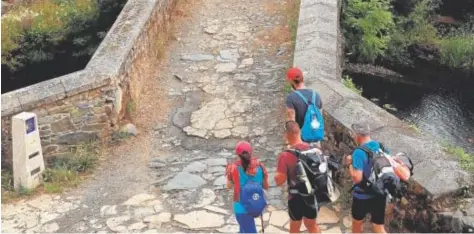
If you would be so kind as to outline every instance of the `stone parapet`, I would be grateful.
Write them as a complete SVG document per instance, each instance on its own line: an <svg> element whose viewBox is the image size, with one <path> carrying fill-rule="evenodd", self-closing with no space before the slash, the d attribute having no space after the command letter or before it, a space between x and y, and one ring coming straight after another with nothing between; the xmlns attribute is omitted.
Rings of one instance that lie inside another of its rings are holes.
<svg viewBox="0 0 474 234"><path fill-rule="evenodd" d="M11 161L11 116L24 111L36 113L38 117L41 141L45 157L67 153L69 146L92 140L107 138L118 127L117 122L125 116L126 104L130 101L135 101L139 99L143 81L147 79L154 78L163 44L168 35L169 24L172 12L178 0L142 0L138 1L128 1L112 27L87 65L85 69L3 94L1 98L2 106L2 161L8 166Z"/></svg>
<svg viewBox="0 0 474 234"><path fill-rule="evenodd" d="M347 88L340 82L341 74L341 37L339 27L339 20L340 4L334 1L322 0L301 0L300 12L294 59L294 65L302 69L304 73L306 85L320 93L324 104L324 113L326 121L327 140L322 144L324 148L339 157L350 153L355 145L349 134L350 125L356 121L364 120L371 124L373 138L382 142L394 152L404 152L411 157L415 166L415 173L411 180L405 202L396 205L390 212L389 219L391 232L443 232L460 231L473 224L458 214L442 212L441 206L456 205L445 201L447 197L451 197L459 193L462 186L472 181L472 176L461 169L459 162L452 156L445 153L442 147L429 136L419 134L405 123L378 106Z"/></svg>

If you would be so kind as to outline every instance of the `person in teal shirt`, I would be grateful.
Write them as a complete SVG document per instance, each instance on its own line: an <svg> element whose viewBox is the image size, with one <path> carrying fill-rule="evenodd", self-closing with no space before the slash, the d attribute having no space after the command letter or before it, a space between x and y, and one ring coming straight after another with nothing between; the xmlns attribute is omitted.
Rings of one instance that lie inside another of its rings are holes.
<svg viewBox="0 0 474 234"><path fill-rule="evenodd" d="M363 222L367 213L371 213L371 221L373 225L373 229L374 233L386 233L384 227L386 203L386 198L382 197L376 197L364 191L357 186L354 186L352 208L351 210L352 214L352 233L361 233L362 231ZM346 157L346 163L349 168L349 172L355 185L359 184L364 176L369 179L372 167L373 166L369 162L367 153L360 149L355 149L352 154ZM354 141L360 146L365 146L373 152L376 152L380 150L380 143L371 139L370 134L370 129L369 125L365 123L355 124L351 125ZM388 149L384 150L388 154L390 153Z"/></svg>
<svg viewBox="0 0 474 234"><path fill-rule="evenodd" d="M239 233L257 233L254 217L248 214L247 211L241 203L239 199L241 185L245 185L250 180L261 185L267 191L269 187L268 180L268 174L262 163L258 161L258 159L252 156L252 148L249 142L242 141L237 144L236 148L236 152L238 159L235 163L229 164L227 168L227 186L229 189L233 187L234 193L234 201L233 205L235 216L240 228Z"/></svg>

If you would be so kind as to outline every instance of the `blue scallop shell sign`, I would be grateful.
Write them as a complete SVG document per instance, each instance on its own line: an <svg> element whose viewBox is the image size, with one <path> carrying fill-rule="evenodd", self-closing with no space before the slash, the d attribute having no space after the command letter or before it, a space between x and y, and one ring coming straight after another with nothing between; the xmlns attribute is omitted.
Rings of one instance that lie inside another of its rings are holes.
<svg viewBox="0 0 474 234"><path fill-rule="evenodd" d="M26 134L30 134L30 133L35 131L36 130L36 126L35 119L33 116L32 118L30 118L25 121L26 127Z"/></svg>

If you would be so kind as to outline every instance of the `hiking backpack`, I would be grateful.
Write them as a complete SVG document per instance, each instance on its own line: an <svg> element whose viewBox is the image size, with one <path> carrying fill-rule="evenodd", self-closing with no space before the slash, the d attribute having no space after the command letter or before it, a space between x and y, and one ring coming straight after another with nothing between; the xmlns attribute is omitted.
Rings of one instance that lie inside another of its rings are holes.
<svg viewBox="0 0 474 234"><path fill-rule="evenodd" d="M304 123L301 130L301 134L302 140L309 143L312 142L316 142L321 141L324 137L324 120L322 114L320 110L316 105L316 92L312 90L312 97L311 101L307 100L302 93L296 90L295 93L304 101L307 106L307 110L305 114Z"/></svg>
<svg viewBox="0 0 474 234"><path fill-rule="evenodd" d="M382 143L379 143L380 147L378 151L374 152L366 146L361 146L357 148L364 151L367 155L368 161L368 165L371 166L370 175L368 178L363 174L363 180L358 184L353 186L352 190L357 186L364 190L364 192L377 196L388 197L390 202L394 198L400 198L402 195L402 187L406 182L402 180L396 175L394 167L395 163L391 157L391 156L387 154L384 147ZM413 174L413 165L410 158L407 157L411 165L411 168L409 167L411 175Z"/></svg>
<svg viewBox="0 0 474 234"><path fill-rule="evenodd" d="M262 215L266 206L267 206L267 202L264 196L264 190L261 184L252 180L255 177L249 176L248 181L242 186L241 184L239 199L240 197L240 202L250 216L257 217Z"/></svg>
<svg viewBox="0 0 474 234"><path fill-rule="evenodd" d="M320 153L320 151L316 149L312 149L304 151L300 151L295 149L285 151L291 153L297 157L296 172L296 184L289 191L290 194L297 194L302 195L303 199L307 198L311 202L314 196L320 205L325 203L334 202L338 198L340 194L332 179L331 168L326 157Z"/></svg>

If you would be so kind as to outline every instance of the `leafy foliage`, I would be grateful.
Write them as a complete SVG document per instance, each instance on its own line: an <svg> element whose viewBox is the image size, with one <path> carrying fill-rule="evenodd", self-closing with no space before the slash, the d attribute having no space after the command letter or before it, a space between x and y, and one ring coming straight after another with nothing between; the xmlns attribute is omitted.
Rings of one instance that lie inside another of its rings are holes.
<svg viewBox="0 0 474 234"><path fill-rule="evenodd" d="M390 36L395 26L390 9L390 2L387 0L350 0L346 2L344 14L344 23L343 30L345 31L346 47L350 53L356 54L359 61L372 62L379 56L383 55L385 50L387 47L390 40Z"/></svg>
<svg viewBox="0 0 474 234"><path fill-rule="evenodd" d="M457 29L453 29L447 36L447 37L440 42L440 58L442 63L450 67L459 69L468 70L474 70L474 17L471 16L469 21Z"/></svg>
<svg viewBox="0 0 474 234"><path fill-rule="evenodd" d="M14 71L19 68L26 65L30 62L50 60L54 57L54 51L55 47L65 40L69 32L77 30L82 22L96 19L98 15L98 10L97 1L93 0L62 0L58 1L50 0L37 0L27 5L22 5L10 11L2 17L2 64L6 64L8 68Z"/></svg>
<svg viewBox="0 0 474 234"><path fill-rule="evenodd" d="M413 45L420 44L436 45L438 41L437 29L433 25L431 21L431 16L432 10L435 5L429 0L421 0L413 7L413 11L406 16L395 16L396 27L388 45L386 53L386 58L393 63L405 66L411 66L413 62L413 55L410 54L409 47Z"/></svg>

